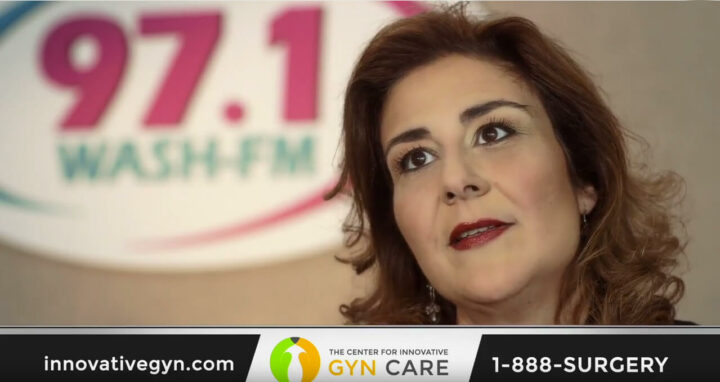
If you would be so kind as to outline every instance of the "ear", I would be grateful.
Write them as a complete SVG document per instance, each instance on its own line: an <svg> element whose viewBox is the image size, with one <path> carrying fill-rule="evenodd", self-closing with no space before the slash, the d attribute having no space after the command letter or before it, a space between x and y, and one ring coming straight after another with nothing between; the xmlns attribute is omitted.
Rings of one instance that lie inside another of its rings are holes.
<svg viewBox="0 0 720 382"><path fill-rule="evenodd" d="M578 205L578 209L581 214L589 214L594 208L597 202L597 193L593 185L587 185L581 187L576 190L576 198Z"/></svg>

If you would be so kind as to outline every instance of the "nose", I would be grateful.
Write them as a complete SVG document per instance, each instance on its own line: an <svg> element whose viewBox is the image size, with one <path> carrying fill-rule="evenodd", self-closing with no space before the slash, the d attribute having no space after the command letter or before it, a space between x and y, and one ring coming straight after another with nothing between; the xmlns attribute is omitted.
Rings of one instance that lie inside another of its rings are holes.
<svg viewBox="0 0 720 382"><path fill-rule="evenodd" d="M446 157L443 170L443 201L450 206L460 200L467 200L481 196L488 192L490 188L490 184L487 179L480 175L477 164L473 164L469 159L460 155L456 155L451 157Z"/></svg>

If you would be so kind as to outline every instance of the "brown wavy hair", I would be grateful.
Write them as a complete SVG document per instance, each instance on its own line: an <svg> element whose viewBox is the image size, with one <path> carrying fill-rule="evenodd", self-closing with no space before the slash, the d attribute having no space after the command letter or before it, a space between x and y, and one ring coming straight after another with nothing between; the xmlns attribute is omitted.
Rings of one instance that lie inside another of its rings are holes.
<svg viewBox="0 0 720 382"><path fill-rule="evenodd" d="M628 160L628 141L645 142L621 126L589 76L559 44L546 36L529 20L518 17L480 19L468 14L465 4L442 7L391 23L379 31L360 56L346 88L341 144L344 149L339 182L325 199L344 193L352 196L352 206L343 226L345 245L357 249L350 257L337 259L351 265L358 274L374 268L377 277L375 288L370 295L339 306L348 323L375 324L424 324L430 322L422 312L429 299L425 278L395 222L392 203L393 185L382 154L379 126L385 98L394 84L414 69L448 55L457 54L489 61L515 74L536 92L548 114L566 158L570 179L575 186L593 184L598 196L597 204L588 216L575 257L565 272L555 322L566 324L672 324L675 317L675 306L684 293L684 282L672 273L685 246L683 221L670 210L684 195L684 181L674 172L651 173L645 166L631 166ZM456 324L456 309L450 301L438 296L442 311L441 324Z"/></svg>

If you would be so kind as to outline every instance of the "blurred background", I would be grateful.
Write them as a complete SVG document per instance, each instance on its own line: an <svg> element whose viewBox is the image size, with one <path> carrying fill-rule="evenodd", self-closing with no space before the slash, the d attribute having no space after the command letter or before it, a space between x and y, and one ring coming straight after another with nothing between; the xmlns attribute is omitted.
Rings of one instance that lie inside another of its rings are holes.
<svg viewBox="0 0 720 382"><path fill-rule="evenodd" d="M344 255L340 225L349 207L347 200L322 201L322 194L336 181L343 91L353 65L365 43L386 23L434 5L426 2L146 2L0 3L0 325L322 325L343 323L337 306L363 294L372 286L372 273L359 277L333 257ZM678 171L687 181L687 197L679 210L688 221L687 261L679 271L688 287L677 317L708 325L720 325L720 290L715 274L718 267L715 218L720 217L720 181L716 167L720 134L713 119L720 94L720 49L715 38L720 32L720 5L712 2L551 2L472 2L473 12L525 16L563 44L595 78L621 122L650 143L644 158L653 169Z"/></svg>

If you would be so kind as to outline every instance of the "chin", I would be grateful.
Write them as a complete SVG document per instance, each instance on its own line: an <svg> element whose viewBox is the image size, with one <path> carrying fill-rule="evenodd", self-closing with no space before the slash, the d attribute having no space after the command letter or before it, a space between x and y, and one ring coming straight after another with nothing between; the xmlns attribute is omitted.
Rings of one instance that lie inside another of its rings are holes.
<svg viewBox="0 0 720 382"><path fill-rule="evenodd" d="M518 294L523 288L529 284L530 279L527 275L527 272L520 272L516 269L511 270L507 269L490 271L485 271L475 272L475 276L458 279L463 284L455 286L460 292L459 299L466 300L476 303L487 304L498 303L506 300Z"/></svg>

